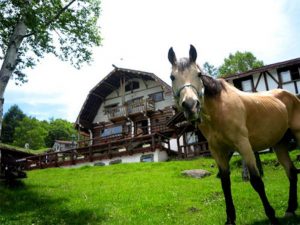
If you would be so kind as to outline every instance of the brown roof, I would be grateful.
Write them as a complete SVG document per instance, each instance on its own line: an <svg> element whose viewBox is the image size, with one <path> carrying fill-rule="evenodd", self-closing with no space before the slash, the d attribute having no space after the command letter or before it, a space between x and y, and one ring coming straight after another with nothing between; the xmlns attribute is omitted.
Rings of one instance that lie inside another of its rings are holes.
<svg viewBox="0 0 300 225"><path fill-rule="evenodd" d="M0 149L3 153L7 153L14 156L17 159L25 157L33 156L34 154L27 152L18 150L12 147L5 146L1 145L0 148Z"/></svg>
<svg viewBox="0 0 300 225"><path fill-rule="evenodd" d="M241 73L235 74L225 77L226 80L233 80L239 78L245 77L251 75L255 73L259 73L273 69L278 69L289 66L296 64L300 64L300 58L296 58L294 59L293 59L276 63L272 64L271 64L264 66L251 70Z"/></svg>
<svg viewBox="0 0 300 225"><path fill-rule="evenodd" d="M167 92L171 91L171 87L166 83L155 75L156 74L135 70L115 67L115 69L113 70L96 85L89 93L84 103L78 116L76 121L76 125L80 125L87 129L91 127L94 119L100 106L104 102L106 97L114 91L120 87L120 77L124 77L125 82L131 79L138 78L145 80L152 80L160 83Z"/></svg>

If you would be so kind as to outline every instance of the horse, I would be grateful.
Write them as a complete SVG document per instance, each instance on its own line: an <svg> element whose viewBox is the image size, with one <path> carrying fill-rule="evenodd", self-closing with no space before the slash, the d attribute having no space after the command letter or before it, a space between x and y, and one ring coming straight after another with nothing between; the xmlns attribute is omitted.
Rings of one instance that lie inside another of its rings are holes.
<svg viewBox="0 0 300 225"><path fill-rule="evenodd" d="M235 224L236 214L231 191L230 170L229 166L230 154L232 151L237 151L243 158L249 171L251 185L258 194L264 207L265 213L272 225L278 225L279 223L274 210L269 201L266 195L264 184L257 168L254 152L273 147L279 162L284 168L290 184L288 205L285 215L290 216L294 215L298 206L297 197L297 175L299 171L294 165L289 155L287 146L289 139L287 134L292 133L296 140L298 145L300 145L300 100L294 95L285 90L279 89L257 93L242 92L227 82L223 79L214 79L203 72L196 62L197 54L195 47L191 44L188 58L182 58L178 60L172 47L168 50L168 58L172 66L170 79L171 78L173 94L178 110L182 112L187 120L194 124L202 133L208 142L210 152L217 164L221 180L221 184L225 200L227 219L225 225L231 225Z"/></svg>

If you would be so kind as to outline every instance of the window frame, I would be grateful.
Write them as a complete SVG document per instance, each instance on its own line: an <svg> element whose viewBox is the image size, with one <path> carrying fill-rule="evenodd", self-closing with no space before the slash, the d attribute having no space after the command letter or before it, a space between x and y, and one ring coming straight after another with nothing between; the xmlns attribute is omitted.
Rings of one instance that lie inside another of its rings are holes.
<svg viewBox="0 0 300 225"><path fill-rule="evenodd" d="M162 91L158 92L156 92L148 95L148 98L153 100L155 102L160 102L165 100L164 97L164 92ZM159 94L161 94L161 99L157 100L156 98L152 98L155 96Z"/></svg>

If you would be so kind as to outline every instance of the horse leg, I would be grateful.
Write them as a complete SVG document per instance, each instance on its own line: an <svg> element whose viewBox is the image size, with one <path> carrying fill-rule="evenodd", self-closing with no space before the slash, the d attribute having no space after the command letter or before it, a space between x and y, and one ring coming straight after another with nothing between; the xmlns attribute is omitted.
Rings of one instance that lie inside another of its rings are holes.
<svg viewBox="0 0 300 225"><path fill-rule="evenodd" d="M284 168L290 183L289 194L288 207L286 211L286 216L294 215L297 208L298 208L297 193L297 180L298 182L297 173L298 173L296 168L293 163L288 153L288 149L287 144L286 142L280 142L280 143L275 146L274 145L275 152L280 163Z"/></svg>
<svg viewBox="0 0 300 225"><path fill-rule="evenodd" d="M251 146L249 142L249 140L245 139L241 141L240 142L238 146L241 154L248 168L250 176L250 182L255 191L258 193L263 204L265 212L270 221L272 225L278 225L279 223L275 215L275 211L274 210L270 204L266 195L264 184L261 178L258 168L257 168L255 156Z"/></svg>
<svg viewBox="0 0 300 225"><path fill-rule="evenodd" d="M231 157L230 152L227 153L218 151L214 151L214 148L210 147L211 153L218 165L219 171L219 175L221 180L221 184L223 192L225 199L226 208L227 220L225 224L226 225L235 225L236 216L235 209L233 202L231 190L230 171L229 165L229 161Z"/></svg>

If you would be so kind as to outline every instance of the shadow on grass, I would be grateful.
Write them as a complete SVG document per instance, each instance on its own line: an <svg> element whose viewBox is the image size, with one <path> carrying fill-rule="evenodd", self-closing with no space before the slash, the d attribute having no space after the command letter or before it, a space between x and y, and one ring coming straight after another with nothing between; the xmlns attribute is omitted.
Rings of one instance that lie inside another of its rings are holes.
<svg viewBox="0 0 300 225"><path fill-rule="evenodd" d="M281 225L299 225L300 223L300 217L298 216L293 216L295 217L282 218L278 218ZM257 221L253 223L249 224L252 225L266 225L270 224L269 220L265 219L266 220Z"/></svg>
<svg viewBox="0 0 300 225"><path fill-rule="evenodd" d="M102 217L92 211L87 209L77 210L73 211L67 208L65 203L69 201L67 198L56 198L41 194L36 193L31 189L35 189L33 187L27 186L21 181L16 181L18 182L8 183L0 182L0 224L34 224L43 225L62 224L66 225L70 224L75 225L98 224L107 219L107 216L103 213L101 213Z"/></svg>

